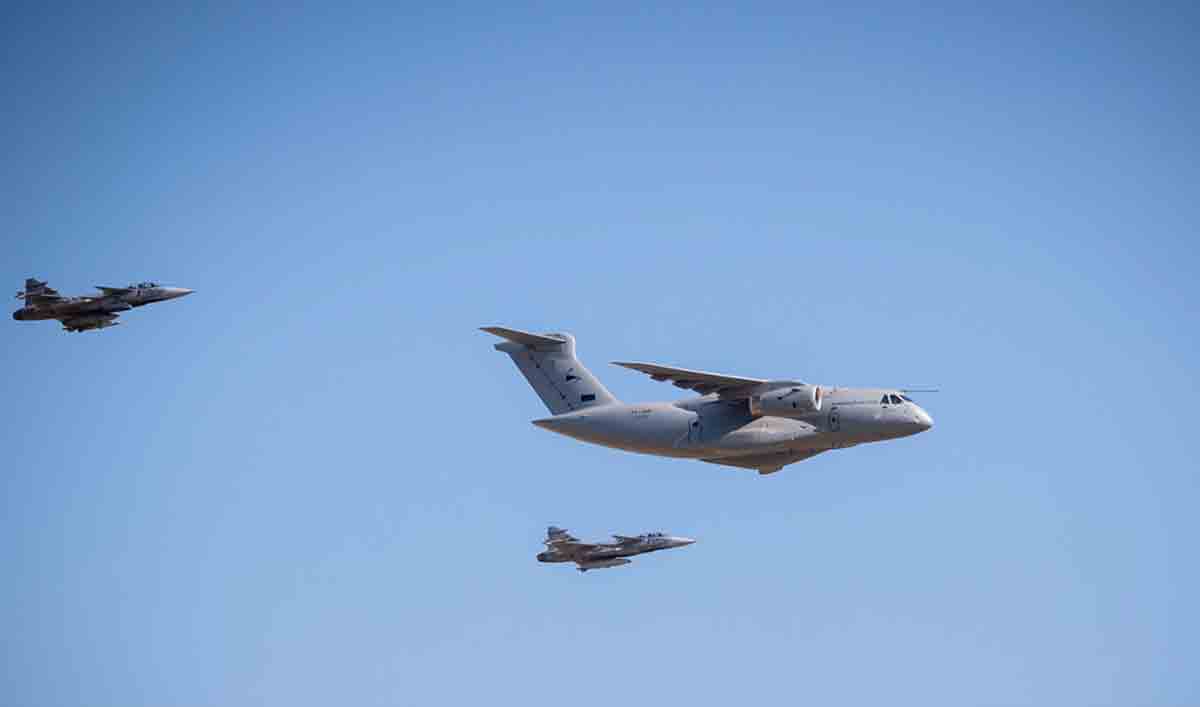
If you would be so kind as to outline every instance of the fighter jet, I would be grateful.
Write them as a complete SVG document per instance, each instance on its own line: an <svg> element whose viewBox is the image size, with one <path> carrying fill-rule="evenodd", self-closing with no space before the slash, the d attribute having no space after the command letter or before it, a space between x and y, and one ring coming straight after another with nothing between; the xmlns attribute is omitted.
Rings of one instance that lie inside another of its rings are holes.
<svg viewBox="0 0 1200 707"><path fill-rule="evenodd" d="M547 538L544 542L548 550L537 554L537 561L545 563L575 562L579 571L584 572L590 569L609 568L629 564L630 560L624 558L660 550L686 546L695 543L693 539L668 535L657 532L634 536L614 535L615 543L583 543L559 527L549 526L547 533Z"/></svg>
<svg viewBox="0 0 1200 707"><path fill-rule="evenodd" d="M144 282L121 288L98 286L99 295L64 297L45 283L29 277L25 282L25 291L17 293L16 298L24 300L25 305L13 313L13 319L19 321L36 321L54 319L60 321L65 331L76 332L102 329L118 325L119 313L136 307L177 298L192 293L191 289L166 287L154 282Z"/></svg>
<svg viewBox="0 0 1200 707"><path fill-rule="evenodd" d="M534 425L587 442L634 452L661 456L697 459L710 463L755 470L764 475L830 450L910 436L933 428L931 416L900 389L830 387L793 380L752 378L711 373L642 362L612 362L701 395L680 401L627 404L616 399L576 357L575 337L562 333L535 334L502 327L486 327L481 330L506 339L493 347L509 355L553 415L532 421Z"/></svg>

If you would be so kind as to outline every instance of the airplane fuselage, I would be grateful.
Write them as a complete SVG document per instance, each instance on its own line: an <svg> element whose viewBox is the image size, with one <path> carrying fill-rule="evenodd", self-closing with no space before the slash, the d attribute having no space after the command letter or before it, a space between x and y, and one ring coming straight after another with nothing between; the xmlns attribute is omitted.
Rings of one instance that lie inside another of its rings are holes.
<svg viewBox="0 0 1200 707"><path fill-rule="evenodd" d="M746 400L724 400L714 394L672 402L603 405L532 421L535 425L587 442L634 452L670 457L714 459L782 452L821 451L910 436L931 428L932 422L928 414L913 401L888 402L896 395L887 389L861 388L827 388L821 410L789 416L754 416Z"/></svg>

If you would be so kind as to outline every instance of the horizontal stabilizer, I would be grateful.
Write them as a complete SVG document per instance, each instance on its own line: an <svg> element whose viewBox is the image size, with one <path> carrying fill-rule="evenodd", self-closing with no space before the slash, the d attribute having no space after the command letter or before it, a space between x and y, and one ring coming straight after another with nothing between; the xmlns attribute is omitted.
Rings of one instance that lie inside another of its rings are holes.
<svg viewBox="0 0 1200 707"><path fill-rule="evenodd" d="M560 346L565 343L563 339L500 327L482 327L481 330L519 344L533 348Z"/></svg>

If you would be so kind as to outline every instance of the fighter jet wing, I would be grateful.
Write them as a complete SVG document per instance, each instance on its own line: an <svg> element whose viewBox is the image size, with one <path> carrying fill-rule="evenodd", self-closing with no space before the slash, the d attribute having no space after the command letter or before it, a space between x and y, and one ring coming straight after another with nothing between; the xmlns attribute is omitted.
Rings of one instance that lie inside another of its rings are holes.
<svg viewBox="0 0 1200 707"><path fill-rule="evenodd" d="M616 540L622 545L626 545L635 543L640 542L641 538L637 537L625 536L617 534L613 534L612 537Z"/></svg>
<svg viewBox="0 0 1200 707"><path fill-rule="evenodd" d="M62 301L64 299L56 290L48 289L40 293L24 295L24 298L26 302L34 306L38 306L47 304L51 304Z"/></svg>
<svg viewBox="0 0 1200 707"><path fill-rule="evenodd" d="M650 363L614 361L613 364L647 374L655 381L669 381L676 387L693 390L701 394L717 392L723 396L741 389L750 389L769 381L764 379L741 377L670 367Z"/></svg>
<svg viewBox="0 0 1200 707"><path fill-rule="evenodd" d="M132 291L130 288L117 288L101 286L96 286L96 289L100 290L105 296L118 295L126 294Z"/></svg>
<svg viewBox="0 0 1200 707"><path fill-rule="evenodd" d="M795 451L778 452L734 457L700 459L708 463L756 470L761 474L765 475L781 470L784 466L810 458L827 450L801 450Z"/></svg>

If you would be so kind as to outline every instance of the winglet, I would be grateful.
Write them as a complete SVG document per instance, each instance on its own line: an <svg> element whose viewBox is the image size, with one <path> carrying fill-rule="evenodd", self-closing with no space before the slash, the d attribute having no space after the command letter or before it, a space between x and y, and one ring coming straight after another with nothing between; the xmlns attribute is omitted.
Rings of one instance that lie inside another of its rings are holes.
<svg viewBox="0 0 1200 707"><path fill-rule="evenodd" d="M534 348L552 346L560 346L566 342L559 338L535 334L518 330L501 327L481 327L480 330L519 344Z"/></svg>

